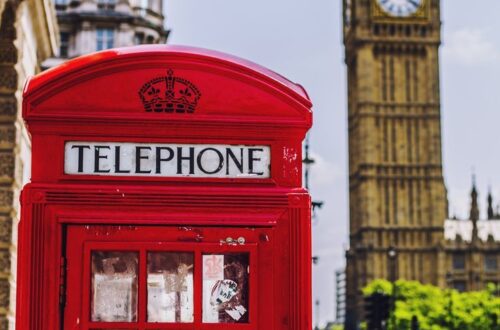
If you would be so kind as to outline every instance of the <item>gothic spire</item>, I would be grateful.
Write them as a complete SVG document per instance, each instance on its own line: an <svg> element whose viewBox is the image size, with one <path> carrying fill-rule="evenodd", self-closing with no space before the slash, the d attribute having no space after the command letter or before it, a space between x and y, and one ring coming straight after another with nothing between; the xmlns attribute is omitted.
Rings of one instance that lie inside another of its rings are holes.
<svg viewBox="0 0 500 330"><path fill-rule="evenodd" d="M470 221L471 219L473 225L472 236L472 240L473 242L477 240L478 234L477 222L479 218L478 196L478 193L476 187L476 179L474 173L472 179L471 203L470 216Z"/></svg>
<svg viewBox="0 0 500 330"><path fill-rule="evenodd" d="M491 189L491 187L490 186L488 190L487 203L488 204L487 215L489 220L493 219L495 216L493 208L493 199Z"/></svg>

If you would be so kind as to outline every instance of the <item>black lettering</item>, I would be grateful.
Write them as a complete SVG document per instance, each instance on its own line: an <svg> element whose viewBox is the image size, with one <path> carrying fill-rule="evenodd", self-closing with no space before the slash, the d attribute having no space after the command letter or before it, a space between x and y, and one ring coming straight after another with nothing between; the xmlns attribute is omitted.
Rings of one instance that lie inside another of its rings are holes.
<svg viewBox="0 0 500 330"><path fill-rule="evenodd" d="M130 173L130 170L121 170L120 167L120 146L115 146L115 173Z"/></svg>
<svg viewBox="0 0 500 330"><path fill-rule="evenodd" d="M144 150L151 150L151 147L144 147L136 146L136 158L135 156L136 162L136 169L135 173L140 173L144 174L151 173L151 170L141 170L141 160L143 159L147 159L150 157L141 155L141 151Z"/></svg>
<svg viewBox="0 0 500 330"><path fill-rule="evenodd" d="M263 152L263 149L261 148L249 148L248 151L248 162L249 174L263 175L265 173L261 172L254 172L254 161L259 161L262 159L260 158L255 158L254 156L254 152Z"/></svg>
<svg viewBox="0 0 500 330"><path fill-rule="evenodd" d="M100 159L106 159L109 157L106 155L100 155L100 150L102 149L106 149L110 150L110 147L108 146L96 146L98 145L94 146L95 151L94 166L94 173L109 173L110 171L110 169L106 170L101 170L99 165Z"/></svg>
<svg viewBox="0 0 500 330"><path fill-rule="evenodd" d="M161 162L163 161L167 162L173 159L174 155L174 151L169 147L156 147L156 174L160 174L161 172ZM167 150L169 153L167 157L165 158L161 158L161 154L163 150Z"/></svg>
<svg viewBox="0 0 500 330"><path fill-rule="evenodd" d="M238 160L233 152L230 148L226 148L226 164L227 162L226 171L226 175L229 175L230 161L231 158L235 166L236 166L242 175L243 172L243 167L244 155L243 157L244 149L240 147L240 158L239 162Z"/></svg>
<svg viewBox="0 0 500 330"><path fill-rule="evenodd" d="M206 148L201 151L200 152L197 157L197 164L199 168L203 173L208 174L214 174L220 171L223 167L224 163L224 159L222 153L218 150L214 148ZM219 163L216 169L212 171L208 171L203 168L202 158L204 153L208 151L214 151L217 155L219 158Z"/></svg>
<svg viewBox="0 0 500 330"><path fill-rule="evenodd" d="M182 161L185 160L189 160L189 174L194 174L194 147L189 147L189 156L183 156L182 152L183 148L181 147L177 147L177 174L183 174L182 171Z"/></svg>
<svg viewBox="0 0 500 330"><path fill-rule="evenodd" d="M78 172L81 173L83 172L83 163L84 153L84 149L90 149L90 146L86 145L76 145L71 147L73 148L71 149L77 148L78 150Z"/></svg>

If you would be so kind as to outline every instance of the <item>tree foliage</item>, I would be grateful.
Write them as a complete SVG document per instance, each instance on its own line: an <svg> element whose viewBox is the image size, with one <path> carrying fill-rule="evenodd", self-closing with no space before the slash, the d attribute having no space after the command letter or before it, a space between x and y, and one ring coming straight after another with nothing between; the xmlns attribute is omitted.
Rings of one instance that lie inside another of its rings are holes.
<svg viewBox="0 0 500 330"><path fill-rule="evenodd" d="M422 284L418 282L400 280L395 283L394 288L390 281L382 280L375 280L363 289L363 295L370 295L377 292L392 295L395 299L395 310L389 321L388 330L400 330L411 329L411 321L413 316L418 317L419 329L424 330L500 330L500 298L497 293L500 289L491 283L485 291L461 292L449 289L441 289L435 286Z"/></svg>

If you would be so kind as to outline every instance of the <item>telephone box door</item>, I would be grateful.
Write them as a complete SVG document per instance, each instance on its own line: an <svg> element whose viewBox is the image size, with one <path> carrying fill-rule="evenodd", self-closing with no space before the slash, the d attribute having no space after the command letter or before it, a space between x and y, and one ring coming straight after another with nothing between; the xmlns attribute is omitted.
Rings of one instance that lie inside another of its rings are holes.
<svg viewBox="0 0 500 330"><path fill-rule="evenodd" d="M268 303L272 273L272 228L235 228L124 226L86 226L72 225L67 227L67 243L66 248L67 272L66 304L64 316L65 329L137 329L261 329L260 325L272 310Z"/></svg>

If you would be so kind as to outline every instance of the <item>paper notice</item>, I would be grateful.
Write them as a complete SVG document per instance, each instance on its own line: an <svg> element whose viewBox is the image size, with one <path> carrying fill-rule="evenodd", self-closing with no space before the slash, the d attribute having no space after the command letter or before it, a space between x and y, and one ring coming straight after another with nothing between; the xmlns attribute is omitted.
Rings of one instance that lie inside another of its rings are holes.
<svg viewBox="0 0 500 330"><path fill-rule="evenodd" d="M219 280L223 280L224 276L224 255L203 255L203 280L211 280L215 281Z"/></svg>
<svg viewBox="0 0 500 330"><path fill-rule="evenodd" d="M135 274L119 275L110 276L108 275L94 274L93 302L92 321L115 322L119 321L124 322L133 322L132 297L134 293L133 286L135 282Z"/></svg>

